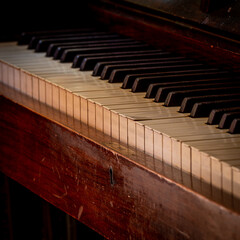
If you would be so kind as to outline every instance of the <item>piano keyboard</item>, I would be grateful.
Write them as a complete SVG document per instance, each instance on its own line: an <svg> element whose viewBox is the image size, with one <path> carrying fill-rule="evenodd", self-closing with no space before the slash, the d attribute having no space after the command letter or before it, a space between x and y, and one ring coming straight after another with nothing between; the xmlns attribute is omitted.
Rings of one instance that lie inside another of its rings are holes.
<svg viewBox="0 0 240 240"><path fill-rule="evenodd" d="M0 44L0 81L5 84L82 122L130 146L138 149L155 158L192 175L238 198L240 197L240 138L239 131L240 111L239 77L228 70L187 58L171 52L156 49L149 45L117 34L102 31L94 32L90 29L73 32L56 32L51 36L46 32L43 37L37 33L34 39L26 34L19 45L15 42Z"/></svg>

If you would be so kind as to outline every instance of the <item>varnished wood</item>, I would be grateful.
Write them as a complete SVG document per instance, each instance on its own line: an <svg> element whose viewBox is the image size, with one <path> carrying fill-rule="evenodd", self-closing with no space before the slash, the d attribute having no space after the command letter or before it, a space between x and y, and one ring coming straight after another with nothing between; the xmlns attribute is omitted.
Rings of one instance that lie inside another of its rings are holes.
<svg viewBox="0 0 240 240"><path fill-rule="evenodd" d="M238 33L231 35L231 28L237 21L230 23L224 21L224 19L218 19L215 15L210 19L214 19L213 26L217 21L218 24L209 28L205 24L201 24L201 19L208 19L209 15L202 15L199 10L200 6L200 2L182 1L181 4L175 1L171 2L162 2L160 6L158 1L118 1L113 3L109 0L104 0L100 1L96 0L93 4L89 4L94 17L110 28L135 38L143 40L156 46L181 52L183 54L194 56L198 59L211 59L216 61L220 64L227 65L238 68L240 62ZM218 32L218 29L223 21L225 27L230 29ZM239 10L237 5L233 14ZM179 4L179 10L174 4ZM223 16L224 14L220 12L218 15ZM194 24L195 21L200 21L198 24ZM184 10L188 17L184 16ZM180 18L175 17L180 15Z"/></svg>
<svg viewBox="0 0 240 240"><path fill-rule="evenodd" d="M144 98L144 93L133 93L121 88L119 84L111 84L95 78L91 76L91 72L82 72L77 69L71 69L69 64L61 64L48 58L25 49L24 46L17 47L15 43L1 44L1 55L3 61L10 62L10 64L2 62L0 67L2 75L3 82L40 101L71 116L85 124L121 141L123 143L136 148L157 159L191 174L193 176L206 181L213 186L225 191L229 194L239 197L239 168L237 164L227 160L233 160L232 157L223 158L218 154L211 155L208 150L219 149L227 151L233 147L238 149L238 143L234 143L234 139L239 138L239 135L231 135L225 130L221 130L205 124L207 118L193 119L188 118L188 113L184 114L178 114L178 107L165 108L149 99ZM229 173L225 177L220 173L226 170L222 168L230 167L226 164L231 162L234 166L234 171ZM219 160L219 164L217 178L215 177L215 169L210 166L213 159ZM214 144L214 139L219 139L218 145ZM194 147L197 140L199 148ZM226 141L231 141L231 144L225 145ZM203 145L206 140L208 144ZM222 160L227 163L224 165ZM209 143L208 139L212 139ZM203 168L202 165L207 166Z"/></svg>
<svg viewBox="0 0 240 240"><path fill-rule="evenodd" d="M234 198L226 192L222 192L180 171L163 164L158 160L147 156L116 141L111 138L41 104L37 103L15 93L8 95L11 100L1 97L0 110L0 129L1 133L0 146L0 170L51 203L81 221L109 239L239 239L239 199ZM199 57L207 57L227 66L238 68L240 63L238 39L230 39L226 36L219 36L218 32L208 32L208 29L199 29L197 25L192 26L179 23L176 29L174 19L166 19L165 15L157 16L153 10L147 13L141 8L133 8L119 2L110 6L107 0L103 5L98 4L92 8L101 21L108 24L110 28L141 40L145 40L153 45L171 49L174 43L174 51L180 51L187 55L190 53ZM221 180L218 175L213 175L216 186ZM198 154L197 150L192 152L186 147L186 154ZM216 160L216 169L221 173L221 167ZM203 176L204 180L209 180L210 173ZM207 160L204 166L207 170L210 164ZM226 182L224 188L228 189L230 183ZM148 153L152 151L148 147L144 150ZM139 123L140 133L142 129Z"/></svg>
<svg viewBox="0 0 240 240"><path fill-rule="evenodd" d="M212 190L207 194L207 186L202 185L198 191L202 191L201 195L192 189L196 182L182 173L176 174L175 170L165 166L160 162L143 154L118 143L112 139L65 116L16 92L10 90L9 95L14 101L9 100L1 95L0 108L1 113L0 122L1 137L0 144L0 152L1 156L0 167L1 171L51 203L106 237L112 239L139 239L238 239L240 235L239 226L240 217L237 210L230 210L234 206L224 207L212 199ZM236 200L235 204L239 204Z"/></svg>

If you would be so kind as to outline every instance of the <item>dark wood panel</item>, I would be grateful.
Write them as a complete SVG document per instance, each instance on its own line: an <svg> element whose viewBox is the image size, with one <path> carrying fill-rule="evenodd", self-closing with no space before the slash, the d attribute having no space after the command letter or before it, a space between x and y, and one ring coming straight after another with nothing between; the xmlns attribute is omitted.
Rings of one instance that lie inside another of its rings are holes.
<svg viewBox="0 0 240 240"><path fill-rule="evenodd" d="M178 19L177 14L163 11L165 4L167 8L172 6L172 1L159 1L164 2L159 10L153 9L140 4L140 2L136 3L135 1L126 1L96 0L89 3L89 7L93 13L92 16L99 22L111 29L130 36L136 39L142 40L162 49L169 49L172 51L177 51L183 54L194 57L198 59L205 60L210 62L214 60L218 63L233 68L239 69L240 60L239 43L239 39L227 34L218 31L217 28L202 28L200 24L195 24L191 21L182 21ZM150 7L152 1L145 1L145 5L149 4ZM191 12L192 16L195 16L195 12ZM181 14L181 7L179 11Z"/></svg>
<svg viewBox="0 0 240 240"><path fill-rule="evenodd" d="M43 116L5 98L1 96L0 105L0 130L1 134L0 143L0 168L2 172L59 208L98 232L107 238L114 239L171 239L239 239L240 235L240 216L230 210L178 183L154 171L140 163L145 161L143 155L138 155L138 162L134 161L135 156L131 159L85 136ZM114 144L111 139L105 136L102 140L106 143Z"/></svg>
<svg viewBox="0 0 240 240"><path fill-rule="evenodd" d="M240 5L238 1L230 0L197 0L193 1L189 0L172 0L168 1L162 0L150 0L146 1L142 0L120 0L117 2L127 3L146 8L146 12L153 10L156 12L156 15L164 14L170 18L175 19L176 23L179 22L191 24L199 27L200 28L208 28L215 32L219 31L220 32L227 35L232 36L239 40L240 31L239 26L239 17Z"/></svg>
<svg viewBox="0 0 240 240"><path fill-rule="evenodd" d="M1 202L0 209L0 240L17 240L21 239L30 240L73 240L82 239L84 235L86 239L103 240L104 238L86 226L62 211L51 204L50 204L15 181L7 177L0 172L0 198Z"/></svg>

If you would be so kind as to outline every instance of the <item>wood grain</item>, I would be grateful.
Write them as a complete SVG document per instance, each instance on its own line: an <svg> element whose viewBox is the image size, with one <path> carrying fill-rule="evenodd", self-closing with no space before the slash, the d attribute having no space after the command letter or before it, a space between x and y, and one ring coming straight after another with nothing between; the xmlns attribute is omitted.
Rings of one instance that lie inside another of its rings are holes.
<svg viewBox="0 0 240 240"><path fill-rule="evenodd" d="M218 27L225 21L220 17L227 16L225 12L219 12L220 19L217 19L216 15L210 16L201 16L200 9L200 0L199 5L195 2L187 1L130 1L118 1L113 4L111 1L106 0L102 1L97 1L93 4L90 3L90 8L93 12L93 16L100 22L106 25L111 29L132 37L149 43L155 46L173 51L177 51L202 61L207 61L211 59L221 64L231 68L235 67L238 68L240 62L239 53L239 41L231 36L226 33L231 29L234 23L226 23L226 30L222 32L218 32ZM179 15L182 15L182 19L195 18L202 23L198 26L189 21L189 23L174 18ZM208 29L203 22L204 18L207 20L212 19L216 25ZM234 9L237 20L239 6ZM153 11L154 3L159 6ZM129 4L129 2L135 2L135 4ZM216 21L220 20L218 25ZM165 8L166 14L164 12L164 6ZM184 13L183 9L187 10Z"/></svg>
<svg viewBox="0 0 240 240"><path fill-rule="evenodd" d="M166 177L155 172L145 166L138 163L88 138L81 134L71 130L60 123L55 122L1 96L0 105L0 130L1 134L0 143L0 168L2 172L59 208L98 232L109 239L217 239L239 239L240 233L239 223L240 215L198 194ZM110 141L110 138L106 138L102 141ZM143 156L138 156L144 161Z"/></svg>

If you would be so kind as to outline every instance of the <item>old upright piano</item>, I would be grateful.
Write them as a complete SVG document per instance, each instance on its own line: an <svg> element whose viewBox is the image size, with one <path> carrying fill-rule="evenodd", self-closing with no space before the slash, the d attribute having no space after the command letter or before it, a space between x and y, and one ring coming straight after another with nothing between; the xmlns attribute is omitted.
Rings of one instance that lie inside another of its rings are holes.
<svg viewBox="0 0 240 240"><path fill-rule="evenodd" d="M98 0L85 3L80 7L72 6L73 14L67 18L68 6L46 7L40 4L41 14L24 11L16 22L18 29L5 29L0 46L0 171L51 204L108 239L240 239L240 102L239 47L240 25L239 18L240 4L236 1L224 1L152 0L148 1L134 0ZM18 38L13 36L21 31Z"/></svg>

